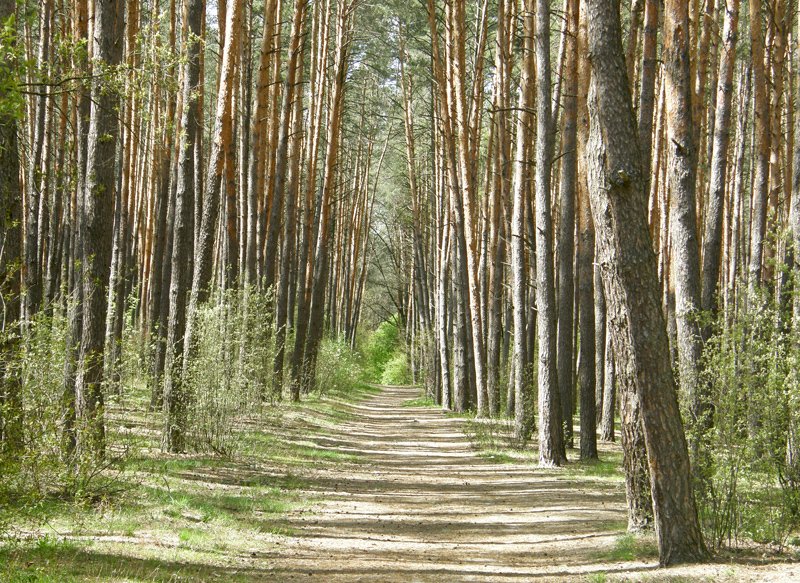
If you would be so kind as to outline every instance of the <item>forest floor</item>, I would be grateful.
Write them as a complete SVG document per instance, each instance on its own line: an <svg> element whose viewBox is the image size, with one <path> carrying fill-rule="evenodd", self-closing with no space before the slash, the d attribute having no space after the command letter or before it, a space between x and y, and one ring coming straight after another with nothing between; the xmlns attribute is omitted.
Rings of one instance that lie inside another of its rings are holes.
<svg viewBox="0 0 800 583"><path fill-rule="evenodd" d="M601 455L607 461L593 464L570 463L566 468L549 470L535 467L535 452L516 453L480 450L474 444L496 442L498 428L421 405L418 388L388 387L379 393L364 393L360 402L324 399L287 410L262 437L272 455L258 463L236 464L193 457L165 461L159 468L165 488L151 482L149 495L107 511L98 520L65 515L51 520L47 528L59 536L41 536L32 544L21 543L0 553L0 579L18 582L83 581L382 581L410 583L420 581L800 581L800 565L783 556L765 555L763 549L726 555L709 564L658 569L653 538L626 535L624 488L618 469L620 455L616 446L604 446Z"/></svg>

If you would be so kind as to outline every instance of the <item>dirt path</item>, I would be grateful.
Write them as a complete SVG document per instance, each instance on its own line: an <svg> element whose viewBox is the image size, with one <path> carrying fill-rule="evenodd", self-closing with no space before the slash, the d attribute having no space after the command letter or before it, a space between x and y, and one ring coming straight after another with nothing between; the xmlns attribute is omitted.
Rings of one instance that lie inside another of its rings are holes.
<svg viewBox="0 0 800 583"><path fill-rule="evenodd" d="M308 476L312 494L323 500L311 511L296 512L289 517L290 535L255 559L279 580L332 581L543 581L684 580L771 581L800 580L800 565L716 564L659 571L655 561L609 562L608 557L625 524L624 493L621 482L577 479L563 470L546 471L529 464L496 464L478 456L461 430L463 419L448 417L434 409L402 406L419 395L415 388L391 387L354 409L355 416L329 436L313 439L319 447L358 454L362 462L339 467L337 471L319 470Z"/></svg>

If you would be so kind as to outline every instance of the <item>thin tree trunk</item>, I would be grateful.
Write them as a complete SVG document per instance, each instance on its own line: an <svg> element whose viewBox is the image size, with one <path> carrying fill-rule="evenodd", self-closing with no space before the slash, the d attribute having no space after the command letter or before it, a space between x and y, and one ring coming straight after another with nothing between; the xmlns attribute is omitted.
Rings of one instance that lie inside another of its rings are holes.
<svg viewBox="0 0 800 583"><path fill-rule="evenodd" d="M770 106L768 96L768 82L764 62L764 38L761 17L761 0L749 0L754 103L754 144L755 156L753 173L751 233L749 252L750 256L747 276L749 296L754 296L756 289L762 282L762 263L764 255L764 242L766 227L769 179L770 145Z"/></svg>
<svg viewBox="0 0 800 583"><path fill-rule="evenodd" d="M536 247L537 285L536 289L538 342L539 460L541 466L560 466L566 461L564 445L556 356L556 317L551 202L551 168L553 147L550 80L550 12L548 0L536 0L535 52L537 77L536 82L536 97L537 115L535 187ZM571 301L568 310L572 311Z"/></svg>
<svg viewBox="0 0 800 583"><path fill-rule="evenodd" d="M739 10L739 0L727 0L725 4L725 21L723 35L723 45L719 69L719 79L716 100L716 118L714 124L715 131L713 145L708 203L703 241L703 274L701 305L703 311L710 312L716 309L716 296L721 264L723 212L726 180L731 118L731 104L733 92L733 73L736 56ZM710 329L706 328L703 336L707 340L710 335Z"/></svg>
<svg viewBox="0 0 800 583"><path fill-rule="evenodd" d="M20 181L20 169L17 119L13 113L0 114L0 205L0 240L3 244L0 260L0 273L2 280L0 291L4 300L2 339L0 343L0 412L0 451L13 457L20 453L24 444L22 386L19 371L12 363L19 348L20 337L19 322L21 315L21 278L18 266L23 261L22 232L23 196ZM1 0L0 5L0 23L6 23L15 15L15 0ZM6 40L12 49L17 45L16 35L12 28ZM7 91L0 88L0 101L7 99Z"/></svg>
<svg viewBox="0 0 800 583"><path fill-rule="evenodd" d="M533 425L533 413L529 390L526 381L526 370L529 359L526 337L526 275L524 250L525 246L525 205L526 157L530 139L530 111L533 105L535 64L533 39L534 19L531 0L526 0L522 7L524 48L517 114L516 143L512 186L511 251L511 263L513 307L513 357L515 418L514 431L517 439L523 442L529 438Z"/></svg>
<svg viewBox="0 0 800 583"><path fill-rule="evenodd" d="M233 139L232 95L235 72L235 63L239 39L238 31L242 12L243 0L233 0L227 11L226 29L233 32L225 37L220 74L220 80L217 98L214 128L205 184L207 189L203 194L201 223L195 247L193 277L187 319L184 347L183 367L187 366L193 350L194 320L199 306L207 299L212 275L212 261L214 246L214 236L219 220L220 195L226 149Z"/></svg>
<svg viewBox="0 0 800 583"><path fill-rule="evenodd" d="M172 275L169 291L169 315L167 326L167 347L164 386L164 417L165 423L162 439L162 447L167 451L174 453L184 451L187 398L183 385L184 354L186 326L186 313L189 289L188 271L185 267L191 253L193 238L191 220L194 208L195 169L194 164L195 142L201 131L200 121L202 113L199 107L198 92L201 85L199 55L204 0L184 0L183 14L185 58L182 92L183 110L180 123L181 133L170 262Z"/></svg>

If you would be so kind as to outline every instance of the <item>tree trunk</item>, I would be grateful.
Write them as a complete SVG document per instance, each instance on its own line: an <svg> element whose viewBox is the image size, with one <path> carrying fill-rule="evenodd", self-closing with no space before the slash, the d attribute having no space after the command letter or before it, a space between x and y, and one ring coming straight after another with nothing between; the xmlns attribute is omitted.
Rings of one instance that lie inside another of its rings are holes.
<svg viewBox="0 0 800 583"><path fill-rule="evenodd" d="M764 38L761 17L761 0L749 0L754 103L754 146L755 156L753 172L751 232L747 278L748 284L748 295L752 297L762 281L762 265L764 253L764 242L766 227L767 203L769 180L770 146L770 106L768 96L768 82L764 61Z"/></svg>
<svg viewBox="0 0 800 583"><path fill-rule="evenodd" d="M556 322L551 200L551 170L553 143L550 102L550 12L548 0L536 0L536 20L535 35L537 116L535 185L536 245L537 285L536 289L538 338L539 452L539 463L543 466L560 466L566 461L564 446L561 407L556 363ZM567 310L572 312L572 301Z"/></svg>
<svg viewBox="0 0 800 583"><path fill-rule="evenodd" d="M639 396L648 456L660 563L664 565L704 560L707 553L700 528L691 485L689 459L671 365L654 256L647 221L647 199L643 189L641 159L623 56L619 17L612 4L598 0L587 0L589 62L592 72L589 106L592 121L589 146L589 184L593 215L600 242L600 256L620 381Z"/></svg>
<svg viewBox="0 0 800 583"><path fill-rule="evenodd" d="M575 201L577 189L577 95L578 88L577 47L577 26L578 8L576 0L569 0L567 7L567 26L565 30L566 45L565 49L563 119L560 194L560 215L558 249L559 257L558 280L558 338L557 371L561 404L561 416L563 420L565 446L573 448L573 427L572 420L575 409L573 395L575 390L573 370L574 362L574 328L575 278L574 268L575 254ZM592 385L592 395L594 398L594 385Z"/></svg>
<svg viewBox="0 0 800 583"><path fill-rule="evenodd" d="M199 107L198 94L201 84L199 59L202 18L205 0L185 0L183 13L185 58L182 93L183 111L180 123L181 133L170 264L172 276L169 291L169 316L167 326L167 348L164 385L164 429L162 437L162 446L166 451L177 453L185 449L186 393L183 387L184 350L186 327L186 315L189 287L187 264L193 244L193 233L191 222L194 206L195 169L194 160L195 142L200 132L200 122L202 114Z"/></svg>
<svg viewBox="0 0 800 583"><path fill-rule="evenodd" d="M727 167L731 117L731 106L733 90L733 72L736 56L739 10L739 0L727 0L725 10L725 21L723 35L723 46L719 68L718 88L716 98L716 118L714 124L714 134L708 202L703 242L703 275L701 305L704 312L716 311L716 297L721 261L723 213L725 188L727 177ZM705 328L703 338L708 339L710 335L710 328Z"/></svg>
<svg viewBox="0 0 800 583"><path fill-rule="evenodd" d="M206 189L202 198L202 216L195 246L193 278L188 310L184 348L183 367L187 366L193 351L194 320L198 307L207 299L212 275L212 262L215 239L214 235L218 227L219 217L221 187L225 163L225 153L233 139L233 127L232 102L236 56L238 52L239 30L243 4L243 0L233 0L227 10L225 28L232 33L225 36L220 73L220 81L217 96L215 120L210 154L207 166L205 183Z"/></svg>
<svg viewBox="0 0 800 583"><path fill-rule="evenodd" d="M0 115L0 206L0 241L4 241L0 259L0 274L2 278L0 293L4 299L2 339L0 343L0 422L0 452L14 456L20 452L23 446L23 411L21 378L19 372L12 362L16 357L20 339L19 321L21 316L21 277L19 266L23 260L22 231L23 199L20 178L18 127L16 115L7 112ZM1 0L0 5L0 24L5 25L15 14L15 0ZM12 34L8 39L10 48L16 46L16 35ZM0 88L0 103L7 98L7 90Z"/></svg>
<svg viewBox="0 0 800 583"><path fill-rule="evenodd" d="M695 423L700 420L706 408L704 404L706 400L701 393L700 373L702 348L699 325L700 291L699 249L697 236L696 199L696 153L692 127L691 104L692 87L689 62L689 28L688 5L682 0L668 0L665 4L665 20L664 49L668 158L667 179L670 190L670 234L672 245L672 273L675 286L679 384L689 400ZM696 456L698 444L693 440L692 449Z"/></svg>
<svg viewBox="0 0 800 583"><path fill-rule="evenodd" d="M528 440L533 426L532 420L533 414L529 388L526 383L527 363L529 363L526 330L526 306L525 230L526 158L530 142L530 111L533 105L535 64L533 39L534 19L532 8L532 0L526 0L522 13L524 26L523 30L524 46L521 81L517 112L516 144L512 185L511 258L513 321L513 376L515 412L514 432L517 439L523 442Z"/></svg>
<svg viewBox="0 0 800 583"><path fill-rule="evenodd" d="M77 381L77 409L85 430L78 434L78 452L102 458L105 450L103 375L105 328L107 313L107 291L110 275L116 183L116 160L119 123L116 111L119 101L119 93L106 87L107 79L97 76L92 83L92 104L88 137L86 182L81 229L83 282L83 304L80 364ZM120 63L124 20L124 3L119 0L96 0L94 12L93 57L100 65L114 67Z"/></svg>

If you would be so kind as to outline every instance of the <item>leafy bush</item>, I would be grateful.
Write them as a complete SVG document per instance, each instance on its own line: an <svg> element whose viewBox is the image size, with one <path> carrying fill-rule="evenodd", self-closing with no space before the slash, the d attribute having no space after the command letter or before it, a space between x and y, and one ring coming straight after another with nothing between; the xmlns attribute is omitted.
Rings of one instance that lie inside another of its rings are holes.
<svg viewBox="0 0 800 583"><path fill-rule="evenodd" d="M68 355L71 359L75 352L67 349L69 340L69 313L56 306L50 311L42 311L24 325L18 348L8 366L15 370L20 380L22 409L18 419L22 443L18 452L0 451L0 533L4 522L3 509L19 512L22 508L34 510L51 498L80 501L96 501L107 497L111 491L119 487L119 473L124 471L124 463L132 437L117 431L106 431L105 436L106 451L102 459L87 450L68 455L64 426L65 373ZM126 326L122 340L123 358L134 360L133 333ZM119 395L107 397L103 416L109 417ZM126 364L120 377L124 386L132 382L132 373ZM77 432L83 431L78 420Z"/></svg>
<svg viewBox="0 0 800 583"><path fill-rule="evenodd" d="M385 365L380 382L386 385L402 385L411 383L411 378L406 354L402 351L397 351Z"/></svg>
<svg viewBox="0 0 800 583"><path fill-rule="evenodd" d="M315 387L318 392L324 394L340 394L345 393L361 382L364 377L365 373L357 354L343 341L326 338L322 341L317 358Z"/></svg>
<svg viewBox="0 0 800 583"><path fill-rule="evenodd" d="M259 411L265 398L271 397L273 356L274 352L269 319L269 296L249 288L220 292L198 310L196 317L196 351L187 368L186 389L189 402L188 421L188 440L191 446L200 451L211 451L228 455L236 449L238 441L236 429L243 416L243 412L252 413Z"/></svg>
<svg viewBox="0 0 800 583"><path fill-rule="evenodd" d="M411 381L407 358L401 336L397 316L391 319L384 321L369 336L364 346L363 351L365 361L366 377L369 381L387 384L406 384Z"/></svg>
<svg viewBox="0 0 800 583"><path fill-rule="evenodd" d="M782 545L793 530L800 526L800 483L797 479L797 460L789 453L796 452L800 444L793 443L800 392L797 374L800 353L796 338L792 338L781 323L786 321L779 307L764 294L751 298L749 308L722 314L714 324L715 332L704 350L703 379L713 411L713 421L708 429L687 416L689 435L701 443L695 460L696 490L699 509L708 540L715 547L734 544L744 535L756 541Z"/></svg>

